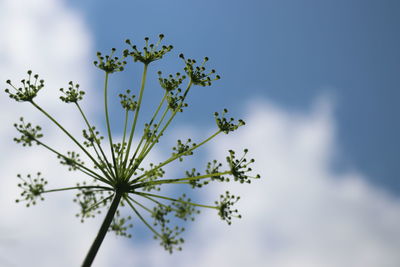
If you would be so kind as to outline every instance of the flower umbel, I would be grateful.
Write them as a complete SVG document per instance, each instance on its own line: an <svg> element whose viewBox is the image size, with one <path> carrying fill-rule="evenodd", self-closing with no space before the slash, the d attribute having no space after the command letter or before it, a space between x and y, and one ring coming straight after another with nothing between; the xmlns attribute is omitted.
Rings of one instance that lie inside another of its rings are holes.
<svg viewBox="0 0 400 267"><path fill-rule="evenodd" d="M130 95L131 91L130 90L126 90L126 94L119 94L121 106L122 106L124 110L129 111L135 111L135 108L136 110L138 104L137 101L134 100L135 96L136 95Z"/></svg>
<svg viewBox="0 0 400 267"><path fill-rule="evenodd" d="M69 86L67 90L64 90L64 88L60 88L60 90L64 95L65 96L60 96L60 98L63 102L68 103L76 103L81 100L83 99L83 95L86 93L83 91L79 90L79 84L74 84L71 80L69 83Z"/></svg>
<svg viewBox="0 0 400 267"><path fill-rule="evenodd" d="M215 75L216 72L213 68L210 72L206 73L206 68L204 67L205 63L210 59L207 57L205 57L201 65L197 66L195 66L196 62L196 60L192 59L186 59L183 54L180 54L180 56L184 61L186 65L184 68L184 70L191 79L194 84L197 85L206 86L210 86L212 83L212 81L219 80L220 76L219 75Z"/></svg>
<svg viewBox="0 0 400 267"><path fill-rule="evenodd" d="M68 166L68 170L70 171L74 171L78 169L79 165L83 165L85 163L80 159L80 155L77 153L73 151L68 151L67 153L67 157L64 157L60 155L58 155L58 157L60 160L60 164Z"/></svg>
<svg viewBox="0 0 400 267"><path fill-rule="evenodd" d="M145 43L145 47L143 47L143 51L138 51L137 46L132 44L131 40L127 39L126 42L132 49L133 50L128 53L127 51L126 54L127 56L128 54L132 56L135 62L139 61L145 64L149 64L154 61L161 59L166 53L171 51L174 47L171 45L167 46L163 45L160 49L160 44L165 35L161 34L160 33L158 42L155 44L149 44L149 37L144 37Z"/></svg>
<svg viewBox="0 0 400 267"><path fill-rule="evenodd" d="M261 176L251 175L253 159L247 160L247 148L239 159L231 149L224 164L216 160L210 160L202 172L192 168L180 177L170 173L165 166L182 161L193 154L195 150L205 145L222 133L228 134L244 125L244 121L224 118L228 110L223 110L222 114L215 113L216 129L211 135L203 140L178 139L168 157L156 163L147 160L154 147L158 144L174 119L188 106L187 101L190 90L195 86L209 86L221 77L215 74L215 70L206 71L207 56L199 66L194 59L186 59L181 53L180 57L184 60L183 72L187 75L176 74L163 77L160 70L156 77L161 87L158 92L153 90L150 95L153 100L159 96L160 101L153 113L146 118L141 110L150 63L161 59L172 50L172 46L161 46L161 41L165 37L161 34L155 44L149 43L149 38L145 37L145 46L141 52L130 40L125 41L131 48L123 51L121 57L114 56L116 49L112 49L110 55L102 56L101 52L97 53L98 60L94 62L95 66L104 72L104 107L105 123L104 127L97 127L91 123L80 104L85 93L78 84L70 82L68 89L61 88L61 101L65 103L74 103L68 107L75 108L82 118L82 135L75 137L53 116L33 100L45 83L35 74L32 79L32 71L28 71L28 80L22 80L23 87L17 89L8 79L7 83L12 86L15 92L5 91L10 97L19 102L28 102L54 124L74 145L73 151L63 152L46 144L43 140L40 126L34 126L21 118L14 126L21 135L13 140L25 146L35 144L47 150L55 156L61 164L89 179L70 187L47 189L47 181L37 172L37 178L17 176L22 182L17 185L22 189L21 197L17 202L25 201L28 207L43 199L43 195L54 192L76 190L74 201L79 209L77 216L82 222L105 212L104 220L96 237L82 265L84 267L90 267L107 232L112 231L122 237L132 237L130 228L140 220L168 252L182 249L184 227L181 225L194 220L201 209L213 210L230 225L235 217L240 218L237 209L232 208L240 198L227 192L212 204L202 204L188 197L187 190L209 186L215 182L224 182L237 181L243 184ZM138 91L129 90L118 94L124 114L121 118L122 126L122 137L117 141L113 135L109 113L109 81L112 73L125 71L126 57L133 56L133 62L143 62L143 71ZM161 192L165 185L185 186L184 193L177 197ZM102 128L106 129L107 143L103 142ZM85 158L85 164L80 157Z"/></svg>
<svg viewBox="0 0 400 267"><path fill-rule="evenodd" d="M242 218L241 217L240 213L239 215L237 209L233 209L232 207L240 198L239 196L235 196L230 194L228 190L227 192L226 190L225 195L220 195L220 200L215 202L218 208L218 214L221 218L221 219L225 221L230 225L232 222L232 217Z"/></svg>
<svg viewBox="0 0 400 267"><path fill-rule="evenodd" d="M160 71L158 72L159 78L159 82L162 88L169 92L174 90L178 88L186 78L186 76L182 76L179 72L175 74L175 78L171 73L168 77L169 78L162 78L162 72Z"/></svg>
<svg viewBox="0 0 400 267"><path fill-rule="evenodd" d="M41 200L43 201L44 199L42 195L44 191L44 187L47 185L47 181L43 178L42 179L41 174L39 171L36 175L36 178L32 178L32 177L29 173L24 180L20 174L16 175L21 181L22 182L17 185L24 191L20 194L21 198L16 200L17 203L23 201L27 201L26 206L28 207L36 204L37 200Z"/></svg>
<svg viewBox="0 0 400 267"><path fill-rule="evenodd" d="M246 175L253 170L249 167L249 164L251 164L255 162L255 160L250 158L249 162L245 157L248 152L248 149L244 149L244 154L240 159L236 159L235 157L235 153L233 150L229 150L229 154L230 154L226 159L230 167L231 173L231 174L234 178L235 181L239 181L241 183L251 183L251 179L257 179L261 177L259 175L253 176Z"/></svg>
<svg viewBox="0 0 400 267"><path fill-rule="evenodd" d="M36 143L39 144L38 139L44 137L42 136L44 135L39 132L43 129L39 126L34 126L33 127L31 123L25 123L23 118L21 116L20 120L20 124L15 123L14 126L17 130L19 132L22 134L19 138L14 138L15 143L20 143L24 146L32 146L32 143Z"/></svg>
<svg viewBox="0 0 400 267"><path fill-rule="evenodd" d="M5 91L9 96L11 98L19 102L29 102L33 100L37 95L37 94L44 86L44 80L39 80L39 75L34 73L32 81L32 71L28 69L27 73L28 75L28 79L21 79L22 87L16 88L9 79L5 82L10 85L14 90L14 93L11 92L10 89L5 89Z"/></svg>
<svg viewBox="0 0 400 267"><path fill-rule="evenodd" d="M241 126L245 125L245 122L242 120L240 118L236 124L234 123L235 119L234 118L230 118L229 120L225 118L225 114L229 113L227 109L224 109L221 115L217 112L214 113L215 118L218 128L223 132L227 134L230 132L232 132L239 128Z"/></svg>
<svg viewBox="0 0 400 267"><path fill-rule="evenodd" d="M107 73L111 73L123 71L124 67L127 63L124 59L126 58L126 52L124 52L124 55L120 58L113 55L116 51L116 49L112 47L110 55L102 56L102 53L99 52L97 53L98 61L94 61L94 65Z"/></svg>

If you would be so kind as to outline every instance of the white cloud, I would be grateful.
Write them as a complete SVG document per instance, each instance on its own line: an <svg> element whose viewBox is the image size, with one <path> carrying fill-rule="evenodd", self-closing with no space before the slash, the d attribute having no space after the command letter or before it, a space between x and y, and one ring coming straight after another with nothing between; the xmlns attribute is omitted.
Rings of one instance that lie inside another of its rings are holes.
<svg viewBox="0 0 400 267"><path fill-rule="evenodd" d="M197 266L249 266L256 267L273 266L284 267L337 266L364 267L373 266L394 267L400 265L400 257L397 251L400 246L400 201L367 183L361 174L354 171L338 174L331 169L336 145L334 123L329 99L318 99L310 112L289 112L262 100L249 102L247 125L233 134L220 137L213 144L210 157L225 158L227 149L234 148L239 151L248 146L251 155L257 160L253 168L264 177L250 185L230 186L232 192L242 196L238 206L244 218L228 226L219 220L214 211L204 211L195 223L189 226L183 252L169 255L155 242L150 243L107 236L94 265L98 267L115 265L126 266L172 266L176 267ZM14 132L11 125L21 115L26 115L31 120L46 127L46 139L64 149L68 144L60 144L56 130L49 127L44 117L27 105L16 103L7 98L4 93L0 93L0 146L3 152L0 158L2 177L0 181L0 266L78 266L98 229L99 220L81 224L73 216L77 209L71 204L71 194L56 194L50 197L41 205L28 209L13 203L19 191L16 186L15 174L43 170L53 185L71 179L71 175L61 170L55 160L49 159L49 154L37 148L23 150L10 142ZM51 0L23 1L5 0L0 2L0 80L12 79L17 81L28 68L43 75L48 84L38 99L73 131L79 131L76 114L68 106L60 105L57 96L58 88L65 85L70 80L79 81L83 88L90 88L90 35L82 18L76 11L68 9L61 1ZM204 189L204 202L213 202L220 192L225 191L225 184ZM87 102L88 111L93 112L93 103ZM197 130L191 127L188 132Z"/></svg>
<svg viewBox="0 0 400 267"><path fill-rule="evenodd" d="M148 254L138 266L199 266L239 267L243 266L262 267L268 266L291 267L305 267L316 266L320 267L341 266L360 267L377 266L394 267L400 265L400 257L397 250L400 246L400 200L368 184L361 174L353 171L339 174L332 170L332 164L337 146L331 105L327 97L316 100L312 110L308 112L289 112L263 100L249 102L247 112L247 125L229 136L220 137L210 153L211 157L224 158L228 149L234 148L239 151L248 146L251 156L257 160L253 168L262 175L262 179L255 181L250 185L237 185L229 186L231 192L242 196L238 206L243 216L241 220L234 221L230 227L219 221L214 211L204 212L189 230L183 252L171 256L161 252L159 248L150 249L137 247L144 255ZM225 188L225 184L215 187L209 187L204 201L212 203Z"/></svg>
<svg viewBox="0 0 400 267"><path fill-rule="evenodd" d="M12 125L22 115L29 121L43 126L46 140L63 151L68 145L59 141L60 132L48 122L44 116L27 103L17 103L11 99L2 91L0 95L0 122L0 145L1 149L0 162L1 173L0 186L0 266L79 266L99 227L99 221L93 221L82 225L74 216L78 209L72 203L72 193L49 195L43 204L27 209L22 205L14 202L20 192L16 186L16 173L32 173L42 170L45 176L50 182L49 187L62 183L74 186L76 179L59 165L54 156L38 147L30 148L21 148L12 142L15 132ZM78 114L71 105L62 105L58 97L58 88L67 86L69 80L78 81L83 88L91 88L90 74L91 56L91 38L84 21L79 13L66 7L62 1L54 0L5 0L0 2L0 76L1 88L9 87L4 81L9 78L16 83L25 76L28 68L39 74L46 80L46 86L36 99L42 105L73 132L79 132L82 126L79 122ZM102 260L98 260L97 266L105 266L112 251L104 250ZM125 243L113 239L108 241L109 245L121 246ZM90 114L94 108L89 101L83 104Z"/></svg>

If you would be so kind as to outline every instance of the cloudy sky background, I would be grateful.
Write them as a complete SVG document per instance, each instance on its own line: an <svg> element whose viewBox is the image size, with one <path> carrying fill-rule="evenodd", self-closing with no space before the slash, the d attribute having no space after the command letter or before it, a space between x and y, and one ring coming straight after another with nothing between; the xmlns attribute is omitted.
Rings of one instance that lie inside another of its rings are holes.
<svg viewBox="0 0 400 267"><path fill-rule="evenodd" d="M366 1L326 1L317 4L313 1L235 1L201 1L135 2L116 1L112 4L97 1L25 0L1 0L0 5L0 80L20 80L28 68L32 69L46 79L46 87L37 100L74 132L79 133L78 115L68 105L60 105L57 90L71 80L78 81L88 94L84 105L94 122L102 122L101 107L96 104L100 96L101 76L90 64L97 50L104 51L114 46L120 48L127 37L138 43L147 35L155 38L161 31L176 48L165 64L157 63L153 69L175 72L180 64L177 56L180 51L193 58L210 57L210 66L215 67L224 79L210 88L196 88L192 95L190 108L175 124L165 142L184 137L203 138L214 129L212 113L226 106L236 116L246 120L247 126L228 136L220 136L202 151L200 161L210 158L224 158L228 149L242 150L246 146L257 161L254 167L264 178L249 185L233 185L228 188L243 197L238 205L244 218L227 227L214 213L205 211L187 229L184 250L171 256L158 245L138 222L134 228L132 241L108 235L94 265L99 267L112 265L149 267L156 266L329 266L399 266L400 258L397 252L400 247L400 201L398 124L396 120L400 64L399 37L395 30L398 23L399 6L393 1L383 1L378 4ZM74 216L77 209L72 203L72 194L55 194L36 207L28 209L13 202L18 194L15 174L42 171L52 186L74 184L80 177L73 177L48 153L38 148L24 149L12 143L15 132L12 125L22 115L28 120L43 126L48 142L63 150L68 148L58 131L28 105L13 102L3 92L0 96L1 119L0 136L2 178L0 182L0 266L79 266L98 229L100 221L95 219L82 225ZM124 88L138 82L138 68L132 67L133 76L119 76L112 84L117 88ZM205 203L211 203L227 186L217 185L196 195ZM159 159L170 152L161 150L152 156ZM115 105L114 120L119 120Z"/></svg>

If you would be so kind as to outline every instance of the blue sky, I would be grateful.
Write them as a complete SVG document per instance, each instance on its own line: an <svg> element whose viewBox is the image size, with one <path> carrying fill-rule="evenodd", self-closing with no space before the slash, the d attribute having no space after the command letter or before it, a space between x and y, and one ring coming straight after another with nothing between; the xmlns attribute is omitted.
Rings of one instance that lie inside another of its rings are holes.
<svg viewBox="0 0 400 267"><path fill-rule="evenodd" d="M400 210L399 153L398 96L400 61L398 28L400 4L394 1L130 1L2 0L0 6L0 81L10 79L18 81L29 68L46 79L46 87L37 98L39 103L55 116L72 132L80 136L82 127L78 113L60 102L58 88L65 87L70 80L77 81L88 92L82 104L92 120L99 125L105 122L101 102L103 75L91 65L97 51L107 52L112 47L125 49L124 40L130 38L141 47L145 35L155 40L160 32L166 34L165 43L174 45L174 50L161 61L152 64L143 115L153 110L153 98L160 99L161 91L156 82L155 73L159 69L166 73L179 71L182 66L179 53L198 59L208 56L210 68L215 68L222 78L211 87L198 87L190 92L189 108L181 115L165 138L165 144L150 156L154 162L166 159L177 138L192 137L195 141L205 139L215 128L213 113L227 106L234 117L246 119L247 124L235 133L219 137L210 145L201 150L195 159L183 162L202 166L206 160L225 157L228 149L239 151L247 146L255 160L254 169L264 177L248 186L219 184L197 193L194 197L205 203L212 203L226 188L241 196L238 207L244 218L235 221L229 227L212 212L203 211L197 220L186 228L184 250L171 256L162 249L149 232L135 217L131 240L108 235L93 266L184 267L220 266L238 267L247 266L308 267L312 266L397 267L400 262ZM101 223L101 216L82 225L75 217L78 208L72 203L73 193L50 194L43 203L29 210L13 201L20 195L15 175L41 171L49 181L49 187L70 186L82 181L82 177L72 174L59 165L56 158L39 147L23 148L12 142L15 132L12 125L21 116L43 127L47 141L63 152L72 146L44 117L29 106L11 101L3 92L0 96L0 149L7 152L0 155L2 174L0 181L0 266L79 266ZM111 87L116 90L137 89L141 74L139 64L128 67L126 73L112 75ZM118 105L117 100L111 108L113 127L122 126ZM170 170L173 176L183 168L179 165Z"/></svg>
<svg viewBox="0 0 400 267"><path fill-rule="evenodd" d="M397 1L200 1L115 1L111 3L104 1L74 1L72 5L84 14L94 35L95 49L104 51L112 47L123 47L122 41L129 37L139 42L145 36L155 37L160 33L165 33L167 42L175 45L175 56L181 51L190 57L201 58L208 55L211 59L210 64L217 69L223 78L213 89L206 89L208 107L214 110L224 104L240 115L243 110L243 99L263 97L294 111L307 109L317 96L328 95L333 99L338 135L340 155L336 168L360 168L373 183L396 194L400 193L399 173L400 143L397 139L400 134L400 129L397 116L400 112L399 100L400 40L398 32L400 5ZM210 122L208 116L202 116L202 103L193 105L191 117L206 125Z"/></svg>

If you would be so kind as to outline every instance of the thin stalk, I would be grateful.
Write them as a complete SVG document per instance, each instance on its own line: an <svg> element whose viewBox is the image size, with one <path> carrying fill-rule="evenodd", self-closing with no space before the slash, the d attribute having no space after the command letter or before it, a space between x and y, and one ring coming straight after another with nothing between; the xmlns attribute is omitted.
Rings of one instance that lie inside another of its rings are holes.
<svg viewBox="0 0 400 267"><path fill-rule="evenodd" d="M118 190L115 194L114 198L108 211L99 231L92 245L89 250L85 259L82 265L82 267L89 267L91 266L98 251L111 224L118 207L121 199L122 195Z"/></svg>
<svg viewBox="0 0 400 267"><path fill-rule="evenodd" d="M109 73L106 73L105 75L104 90L104 100L105 112L107 128L108 135L110 144L112 157L114 166L115 174L115 178L118 179L118 167L116 162L113 144L112 136L109 118L108 105L108 98L107 94L108 90L108 81Z"/></svg>
<svg viewBox="0 0 400 267"><path fill-rule="evenodd" d="M88 208L87 209L86 211L88 211L86 212L90 211L98 206L103 203L106 203L109 199L113 197L113 195L110 195L110 196L103 198L99 201Z"/></svg>
<svg viewBox="0 0 400 267"><path fill-rule="evenodd" d="M129 111L130 110L126 109L125 118L124 127L123 140L123 144L125 143L126 135L128 120Z"/></svg>
<svg viewBox="0 0 400 267"><path fill-rule="evenodd" d="M143 196L147 196L159 198L171 201L174 201L182 203L191 205L200 207L207 208L217 209L219 207L214 206L204 205L191 202L184 201L177 199L167 197L153 194L140 192L136 192L134 193Z"/></svg>
<svg viewBox="0 0 400 267"><path fill-rule="evenodd" d="M123 168L122 169L123 156L123 152L125 148L125 143L127 128L129 116L129 111L127 108L125 112L124 129L123 134L122 145L121 152L122 152L119 159L121 167L121 171Z"/></svg>
<svg viewBox="0 0 400 267"><path fill-rule="evenodd" d="M124 199L126 200L128 204L140 219L156 236L161 237L161 235L146 221L137 210L130 201L129 199L132 199L129 197Z"/></svg>
<svg viewBox="0 0 400 267"><path fill-rule="evenodd" d="M153 214L153 211L145 206L139 202L135 200L129 196L128 197L129 199L136 204L145 210L152 214Z"/></svg>
<svg viewBox="0 0 400 267"><path fill-rule="evenodd" d="M162 106L167 96L167 92L166 91L162 99L159 104L159 105L156 110L149 124L151 126L158 114L158 113Z"/></svg>
<svg viewBox="0 0 400 267"><path fill-rule="evenodd" d="M89 176L95 179L103 182L107 184L109 184L109 181L105 179L95 172L81 164L77 162L74 163L78 166L78 168L79 170ZM42 146L46 148L57 155L63 158L68 158L68 157L60 153L52 148L48 146L42 142L36 139L35 140L36 142Z"/></svg>
<svg viewBox="0 0 400 267"><path fill-rule="evenodd" d="M223 172L217 173L212 173L198 176L181 178L175 179L166 179L149 182L145 182L134 185L132 188L133 189L139 188L145 186L149 184L154 185L170 183L174 183L178 182L187 181L198 180L216 176L220 176L233 173L231 172L233 171L227 171Z"/></svg>
<svg viewBox="0 0 400 267"><path fill-rule="evenodd" d="M131 167L128 173L127 177L131 177L132 175L139 166L142 161L142 155L146 150L148 146L151 142L150 142L147 140L140 153L138 157L137 156L138 162L137 160L138 164L134 165L132 165L133 161L134 161L144 139L144 135L142 135L142 137L139 143L135 152L130 161L130 165ZM157 127L155 130L156 133L157 131L169 110L168 107L167 107L164 112L158 124L157 123ZM155 135L153 134L151 138L150 136L150 140Z"/></svg>
<svg viewBox="0 0 400 267"><path fill-rule="evenodd" d="M160 126L164 120L169 110L169 109L167 106L166 108L154 132L150 138L146 141L146 143L143 148L139 155L139 158L143 158L143 154L147 151L148 147L154 143L154 144L157 143L159 136L154 139L153 141L153 136L155 136L157 132L160 127Z"/></svg>
<svg viewBox="0 0 400 267"><path fill-rule="evenodd" d="M140 195L143 197L159 205L167 207L165 206L168 206L150 197L145 195Z"/></svg>
<svg viewBox="0 0 400 267"><path fill-rule="evenodd" d="M44 191L41 193L48 193L62 191L72 190L79 189L100 189L109 190L113 190L112 188L101 186L77 186L75 187L69 187L57 189L53 189Z"/></svg>
<svg viewBox="0 0 400 267"><path fill-rule="evenodd" d="M104 162L110 173L111 176L112 174L112 169L108 167L110 165L104 152L100 144L96 142L97 145L103 157L103 160L100 156L93 142L92 143L92 144L98 158ZM77 102L75 103L79 110L88 128L92 135L94 135L93 129L92 128L88 120L80 106Z"/></svg>
<svg viewBox="0 0 400 267"><path fill-rule="evenodd" d="M150 129L162 106L166 98L167 94L166 92L164 95L164 96L160 102L160 103L148 125L149 130ZM132 158L132 160L134 160L137 154L138 150L139 150L144 139L144 135L142 135L142 137L138 145ZM158 125L157 123L157 128L154 130L157 131L160 124L161 124L166 112L165 111L160 121ZM146 141L146 142L142 151L146 148L149 141ZM169 109L167 107L167 109L166 111ZM151 136L150 139L151 141ZM140 155L139 156L140 158Z"/></svg>
<svg viewBox="0 0 400 267"><path fill-rule="evenodd" d="M142 160L144 159L154 146L158 141L161 136L162 136L164 132L167 128L176 115L177 113L181 108L188 93L193 83L193 82L191 79L184 93L182 100L180 104L174 111L171 116L158 135L155 140L157 140L151 144L149 149L145 148L147 149L145 153L143 155L141 159Z"/></svg>
<svg viewBox="0 0 400 267"><path fill-rule="evenodd" d="M132 126L128 144L128 146L125 157L124 164L126 166L129 155L130 149L132 142L135 130L139 112L140 109L143 96L144 89L146 81L147 72L148 64L144 64L144 66L141 83L140 91L139 96L138 105L135 112L134 120Z"/></svg>
<svg viewBox="0 0 400 267"><path fill-rule="evenodd" d="M136 169L147 155L158 141L175 116L182 106L187 95L194 81L190 80L186 89L183 96L182 101L179 106L175 109L171 116L161 131L156 138L154 142L151 143L150 148L147 149L148 146L143 149L140 154L137 166L135 166L130 170L128 176L126 177L130 177L133 174ZM162 119L163 121L164 117L169 109L167 108L166 112L163 115ZM157 131L160 126L158 124ZM136 180L137 179L133 180L136 181Z"/></svg>
<svg viewBox="0 0 400 267"><path fill-rule="evenodd" d="M178 211L178 209L175 209L168 206L148 196L145 196L143 195L141 196L161 206L168 208L170 208L174 211ZM138 204L140 204L139 202Z"/></svg>
<svg viewBox="0 0 400 267"><path fill-rule="evenodd" d="M161 163L149 171L149 172L152 171L156 170L166 165L182 156L183 156L187 153L192 151L203 145L215 137L223 131L220 130L215 133L200 143L194 146L188 150L182 153L176 155ZM146 176L146 173L143 174L131 181L133 182L129 183L132 184L136 182L141 180L142 178Z"/></svg>
<svg viewBox="0 0 400 267"><path fill-rule="evenodd" d="M109 175L104 172L99 164L93 157L77 140L61 125L49 114L39 106L33 101L31 101L32 104L47 117L61 129L77 146L86 154L99 169L103 171L103 174L107 176L108 178L108 176Z"/></svg>

